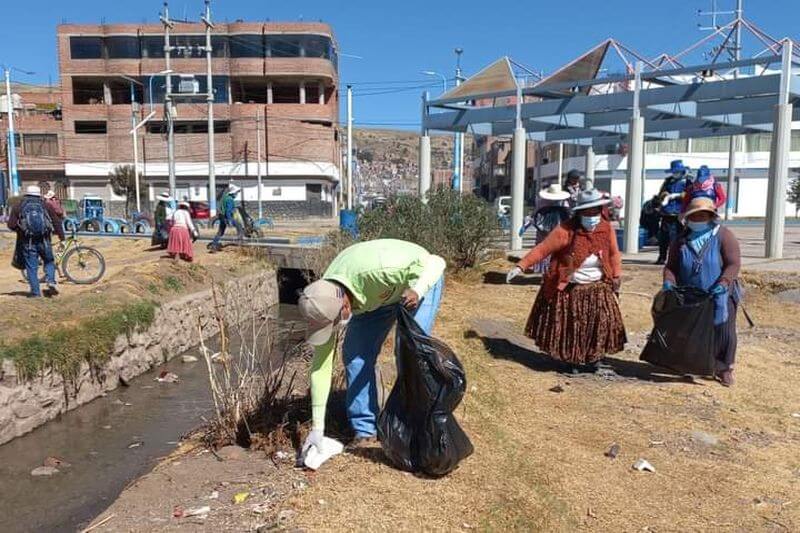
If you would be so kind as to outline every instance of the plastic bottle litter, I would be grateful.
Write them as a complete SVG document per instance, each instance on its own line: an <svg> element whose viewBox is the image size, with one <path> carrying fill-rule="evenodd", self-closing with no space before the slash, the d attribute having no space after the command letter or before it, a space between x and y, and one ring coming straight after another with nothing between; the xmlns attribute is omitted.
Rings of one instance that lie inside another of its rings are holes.
<svg viewBox="0 0 800 533"><path fill-rule="evenodd" d="M171 372L166 371L162 371L159 377L155 378L155 381L162 383L177 383L179 380L179 376Z"/></svg>
<svg viewBox="0 0 800 533"><path fill-rule="evenodd" d="M203 506L201 507L192 509L188 509L183 512L183 517L200 517L204 518L208 514L209 514L211 510L210 506Z"/></svg>

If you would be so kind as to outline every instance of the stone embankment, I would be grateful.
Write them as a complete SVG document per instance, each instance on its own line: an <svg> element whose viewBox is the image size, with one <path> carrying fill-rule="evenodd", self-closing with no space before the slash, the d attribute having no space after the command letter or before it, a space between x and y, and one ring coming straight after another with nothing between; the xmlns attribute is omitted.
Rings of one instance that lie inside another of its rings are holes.
<svg viewBox="0 0 800 533"><path fill-rule="evenodd" d="M68 382L57 372L47 370L41 375L29 380L20 377L13 362L8 360L0 360L0 445L36 428L55 418L60 414L91 401L137 376L199 344L198 324L202 325L203 337L208 338L218 334L218 326L214 318L214 301L212 288L161 304L152 323L146 330L119 336L116 341L114 352L103 366L93 368L87 363L82 364L76 380ZM218 293L218 301L229 324L238 323L255 315L264 316L275 310L278 303L277 279L274 271L266 271L227 282Z"/></svg>

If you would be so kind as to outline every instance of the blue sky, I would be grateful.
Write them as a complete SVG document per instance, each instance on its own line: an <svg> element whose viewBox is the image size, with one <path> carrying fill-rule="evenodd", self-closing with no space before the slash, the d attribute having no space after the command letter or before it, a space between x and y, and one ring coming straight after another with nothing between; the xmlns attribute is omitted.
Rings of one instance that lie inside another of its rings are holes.
<svg viewBox="0 0 800 533"><path fill-rule="evenodd" d="M306 0L302 2L283 1L217 0L212 4L216 20L323 20L333 25L342 55L339 68L343 87L348 82L355 84L354 114L356 122L363 125L411 128L419 121L419 98L425 84L436 95L442 81L421 75L420 70L434 70L452 77L455 63L453 48L464 48L462 65L467 76L505 54L534 69L549 72L611 35L649 57L664 51L677 52L705 35L697 29L697 9L709 9L711 0L601 0L484 2L431 0L369 1ZM122 2L103 0L30 0L23 2L3 1L3 30L0 34L0 62L37 72L34 76L13 75L20 81L45 82L57 76L55 26L63 20L76 23L156 21L162 3L157 0ZM800 39L800 0L744 0L745 16L773 36ZM174 0L170 5L173 16L196 19L203 7L203 0ZM735 0L718 0L719 8L732 8Z"/></svg>

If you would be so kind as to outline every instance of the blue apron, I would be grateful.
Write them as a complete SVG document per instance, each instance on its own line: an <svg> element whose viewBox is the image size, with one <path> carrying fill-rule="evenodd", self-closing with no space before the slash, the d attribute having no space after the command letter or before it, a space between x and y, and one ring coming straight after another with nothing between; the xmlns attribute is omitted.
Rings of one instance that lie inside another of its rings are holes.
<svg viewBox="0 0 800 533"><path fill-rule="evenodd" d="M683 286L689 286L708 291L718 282L723 270L721 247L721 241L718 235L720 227L716 226L712 231L712 235L697 253L685 240L681 243L680 252L679 284ZM714 296L714 325L720 325L728 321L728 301L731 289L730 286L728 291Z"/></svg>

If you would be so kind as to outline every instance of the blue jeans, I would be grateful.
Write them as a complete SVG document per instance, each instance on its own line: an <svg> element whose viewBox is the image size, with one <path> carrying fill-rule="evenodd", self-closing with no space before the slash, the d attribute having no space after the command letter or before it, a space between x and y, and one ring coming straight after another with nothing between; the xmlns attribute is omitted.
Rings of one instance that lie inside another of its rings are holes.
<svg viewBox="0 0 800 533"><path fill-rule="evenodd" d="M49 238L26 241L23 245L23 251L24 255L26 272L32 296L41 296L41 293L38 273L39 259L43 261L46 281L49 285L56 285L55 270L55 262L51 243Z"/></svg>
<svg viewBox="0 0 800 533"><path fill-rule="evenodd" d="M220 217L219 222L219 226L218 231L211 244L212 247L219 246L221 238L225 233L228 225L232 226L236 229L237 233L237 237L242 238L244 233L243 229L233 216L229 217Z"/></svg>
<svg viewBox="0 0 800 533"><path fill-rule="evenodd" d="M353 316L346 332L343 347L343 353L347 382L346 402L348 418L357 438L375 436L377 432L377 419L379 412L375 367L378 355L391 327L396 321L397 304L382 307L374 311ZM426 333L430 334L434 323L441 299L443 287L443 277L424 296L414 314L415 320Z"/></svg>

